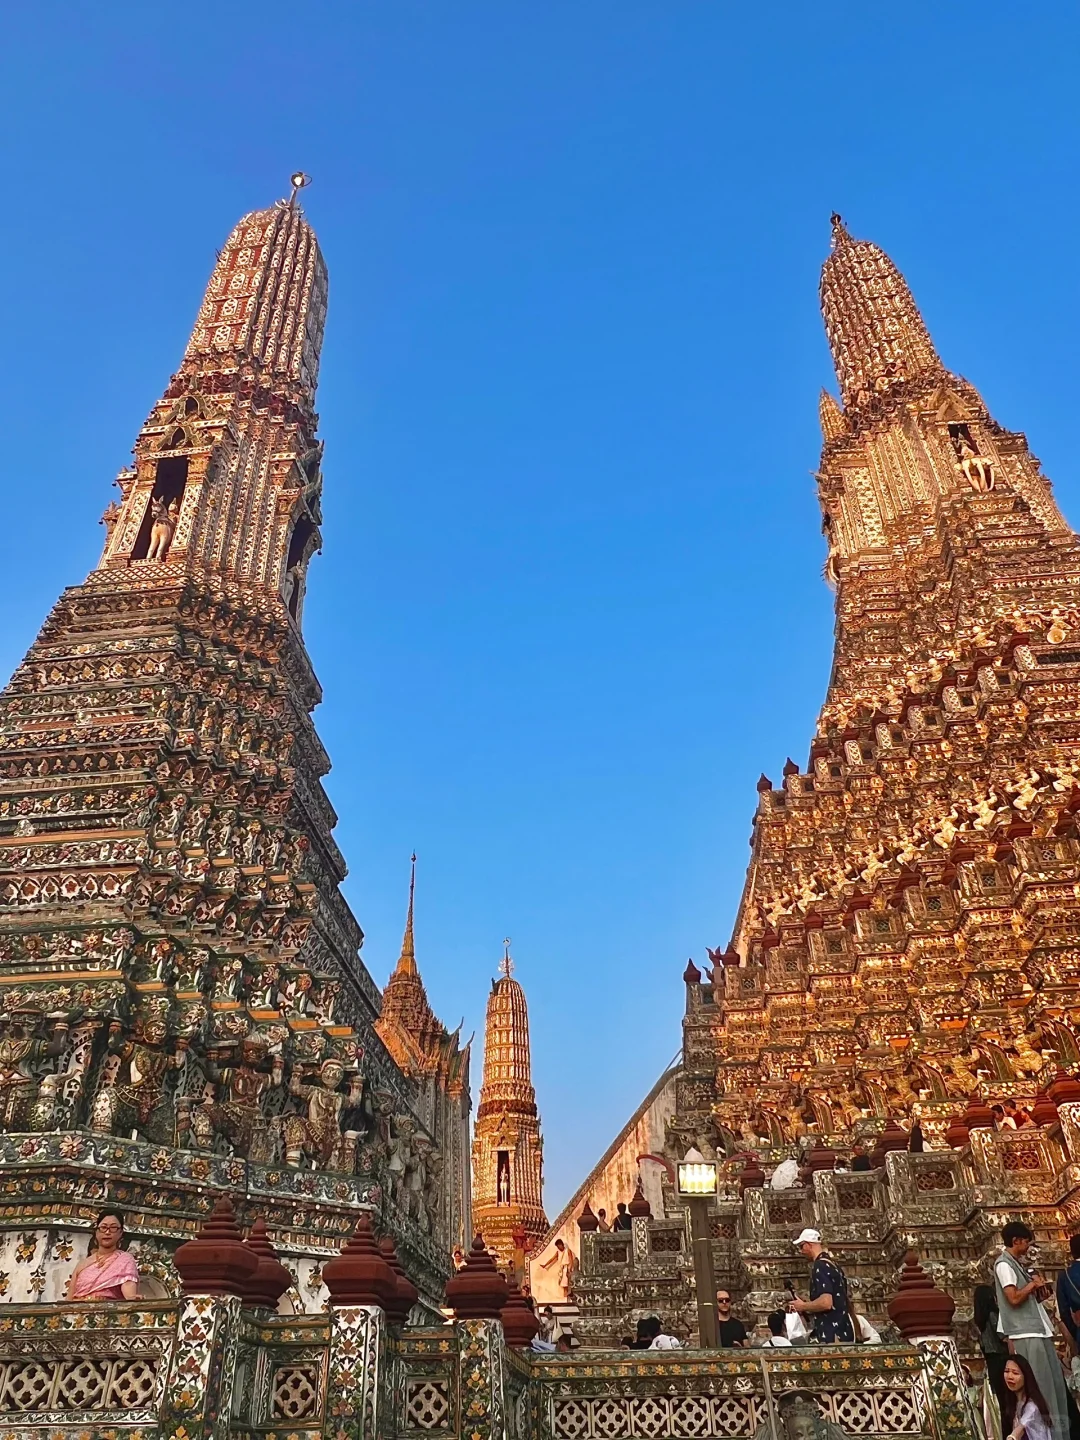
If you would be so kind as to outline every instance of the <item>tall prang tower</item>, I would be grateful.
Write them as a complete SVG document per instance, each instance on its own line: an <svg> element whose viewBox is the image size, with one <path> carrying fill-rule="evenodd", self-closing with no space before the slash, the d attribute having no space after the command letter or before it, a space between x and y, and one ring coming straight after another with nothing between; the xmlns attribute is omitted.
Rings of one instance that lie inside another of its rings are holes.
<svg viewBox="0 0 1080 1440"><path fill-rule="evenodd" d="M532 1250L548 1229L543 1203L543 1145L532 1074L527 1006L524 991L514 976L508 941L499 979L493 981L487 1004L483 1074L472 1147L473 1223L504 1269L513 1268L515 1251L523 1238L525 1251Z"/></svg>
<svg viewBox="0 0 1080 1440"><path fill-rule="evenodd" d="M826 575L836 587L835 659L807 766L786 763L781 784L760 780L751 859L732 944L715 961L711 983L689 983L677 1130L731 1150L753 1133L762 1145L787 1146L810 1130L835 1144L879 1133L887 1117L921 1124L937 1142L970 1098L1034 1100L1059 1069L1080 1062L1080 831L1080 549L1024 436L1001 427L970 383L945 369L901 273L875 244L855 240L834 216L832 251L824 266L820 298L842 397L820 400L824 443L818 478L828 552ZM1057 1228L1064 1216L1040 1179L1025 1190L1019 1175L1009 1202L1048 1206L1043 1222Z"/></svg>
<svg viewBox="0 0 1080 1440"><path fill-rule="evenodd" d="M331 834L337 819L320 783L330 765L310 718L321 696L300 632L308 565L320 542L321 453L314 402L327 299L327 266L296 198L307 177L296 175L291 198L241 219L221 250L181 365L137 437L133 467L119 475L120 502L107 508L105 553L85 582L64 592L0 700L0 1172L9 1220L0 1220L0 1266L12 1277L8 1299L52 1299L86 1245L91 1214L105 1198L125 1209L143 1274L171 1288L171 1254L223 1190L241 1199L242 1218L262 1213L297 1281L292 1303L303 1310L322 1303L320 1269L366 1206L396 1235L400 1254L429 1303L440 1300L459 1196L468 1192L460 1137L443 1129L453 1107L439 1106L400 1068L375 1032L382 999L358 954L363 936L339 889L346 867ZM446 1065L431 1087L468 1067L448 1036Z"/></svg>

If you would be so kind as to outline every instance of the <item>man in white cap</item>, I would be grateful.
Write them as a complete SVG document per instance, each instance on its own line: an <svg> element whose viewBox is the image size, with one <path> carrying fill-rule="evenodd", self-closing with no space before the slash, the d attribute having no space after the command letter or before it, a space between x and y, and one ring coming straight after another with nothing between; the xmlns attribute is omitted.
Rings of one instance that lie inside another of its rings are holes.
<svg viewBox="0 0 1080 1440"><path fill-rule="evenodd" d="M850 1293L843 1270L825 1249L820 1232L813 1228L805 1228L793 1241L801 1254L811 1261L810 1296L808 1301L797 1297L791 1300L788 1309L810 1319L812 1339L818 1343L855 1342Z"/></svg>

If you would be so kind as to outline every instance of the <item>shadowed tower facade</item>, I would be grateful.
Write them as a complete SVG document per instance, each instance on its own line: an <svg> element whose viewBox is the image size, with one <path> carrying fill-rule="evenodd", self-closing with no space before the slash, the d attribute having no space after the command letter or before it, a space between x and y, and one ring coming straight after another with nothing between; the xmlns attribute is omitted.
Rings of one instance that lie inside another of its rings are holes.
<svg viewBox="0 0 1080 1440"><path fill-rule="evenodd" d="M493 980L486 1015L483 1075L473 1142L473 1212L475 1225L504 1268L513 1267L516 1248L531 1250L548 1229L543 1206L543 1143L532 1075L527 1005L524 991L514 976L508 941L499 979Z"/></svg>
<svg viewBox="0 0 1080 1440"><path fill-rule="evenodd" d="M320 782L330 766L310 714L322 696L300 632L308 565L320 542L321 444L313 405L327 301L327 268L296 196L245 216L225 240L177 373L154 406L105 516L106 542L98 568L62 595L0 700L0 1178L20 1230L32 1234L35 1263L3 1266L18 1237L0 1221L0 1265L17 1275L11 1298L46 1298L65 1270L45 1262L85 1249L87 1204L104 1196L124 1204L142 1269L172 1285L171 1248L186 1237L218 1188L246 1194L278 1234L297 1276L297 1308L318 1308L324 1295L318 1272L363 1205L397 1233L400 1252L424 1294L437 1298L445 1271L457 1194L467 1193L460 1143L456 1158L443 1158L443 1135L412 1076L404 1075L374 1031L382 998L358 955L364 938L338 887L346 868L332 834L337 819ZM396 1203L395 1176L410 1177L407 1204Z"/></svg>
<svg viewBox="0 0 1080 1440"><path fill-rule="evenodd" d="M433 1179L441 1180L442 1171L447 1170L447 1183L433 1187L445 1211L439 1231L450 1236L451 1244L467 1250L472 1240L469 1134L470 1095L469 1076L471 1041L460 1045L460 1027L451 1034L433 1013L416 960L414 925L416 858L413 854L407 915L400 956L384 991L380 1017L376 1023L376 1031L404 1075L414 1080L418 1087L418 1109L431 1134L439 1138L438 1155L425 1157L428 1170L434 1170Z"/></svg>

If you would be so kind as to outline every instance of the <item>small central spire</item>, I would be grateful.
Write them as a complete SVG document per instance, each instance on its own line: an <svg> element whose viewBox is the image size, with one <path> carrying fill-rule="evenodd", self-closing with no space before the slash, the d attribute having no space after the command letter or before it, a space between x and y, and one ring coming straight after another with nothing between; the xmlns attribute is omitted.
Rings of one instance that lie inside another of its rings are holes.
<svg viewBox="0 0 1080 1440"><path fill-rule="evenodd" d="M511 941L510 937L506 937L503 942L504 946L504 957L498 968L503 975L508 978L511 976L514 968L514 962L511 956L510 951Z"/></svg>

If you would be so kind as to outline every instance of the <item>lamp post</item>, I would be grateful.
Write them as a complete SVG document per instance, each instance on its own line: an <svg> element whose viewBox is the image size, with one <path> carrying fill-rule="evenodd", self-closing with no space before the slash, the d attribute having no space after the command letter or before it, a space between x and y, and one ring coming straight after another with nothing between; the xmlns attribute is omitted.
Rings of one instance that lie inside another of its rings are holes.
<svg viewBox="0 0 1080 1440"><path fill-rule="evenodd" d="M677 1167L677 1192L688 1208L696 1289L700 1344L702 1348L719 1348L719 1329L709 1216L710 1201L717 1195L718 1173L716 1164L707 1161L696 1148L691 1148Z"/></svg>

